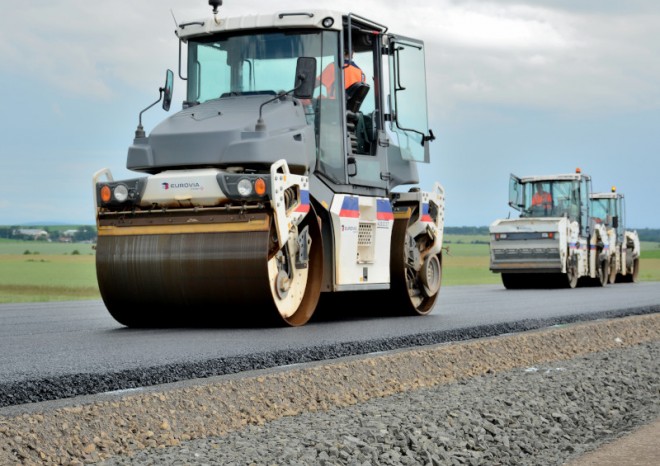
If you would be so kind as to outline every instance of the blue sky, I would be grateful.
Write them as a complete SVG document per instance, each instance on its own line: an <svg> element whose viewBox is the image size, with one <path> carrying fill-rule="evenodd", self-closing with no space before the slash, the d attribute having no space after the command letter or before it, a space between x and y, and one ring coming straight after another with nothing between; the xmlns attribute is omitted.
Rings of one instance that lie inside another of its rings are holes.
<svg viewBox="0 0 660 466"><path fill-rule="evenodd" d="M577 166L593 177L593 189L606 192L613 184L626 196L629 228L660 228L660 155L660 4L656 1L585 0L401 1L364 0L360 2L316 0L313 6L356 13L388 26L390 31L425 40L426 50L430 126L437 138L431 145L432 163L421 170L421 188L429 190L436 179L446 191L446 226L483 226L510 213L507 203L509 173L525 176L573 172ZM12 2L0 16L0 55L4 67L0 77L0 97L3 104L0 131L0 224L21 224L52 221L93 225L92 173L109 167L117 179L140 176L125 169L127 147L131 144L140 111L157 99L166 68L176 70L178 57L173 14L179 22L208 16L211 10L206 0L156 0L97 2L86 0ZM235 15L300 8L300 1L224 0L220 14ZM157 105L142 116L147 133L167 114ZM172 111L180 107L185 85L176 78Z"/></svg>

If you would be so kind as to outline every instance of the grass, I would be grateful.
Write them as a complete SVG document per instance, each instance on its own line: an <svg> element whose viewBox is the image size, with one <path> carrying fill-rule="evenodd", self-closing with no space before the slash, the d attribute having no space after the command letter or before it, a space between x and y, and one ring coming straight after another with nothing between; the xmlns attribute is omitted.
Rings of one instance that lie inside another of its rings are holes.
<svg viewBox="0 0 660 466"><path fill-rule="evenodd" d="M53 243L0 239L0 303L57 301L101 299L96 279L95 260L93 245L84 243ZM443 271L442 286L489 284L501 284L501 275L489 271L489 252L488 237L484 235L446 235L443 257ZM639 277L640 281L660 281L660 243L643 242Z"/></svg>
<svg viewBox="0 0 660 466"><path fill-rule="evenodd" d="M442 286L488 284L494 284L501 283L500 275L489 271L489 248L487 236L451 235L446 235L444 239L443 267Z"/></svg>
<svg viewBox="0 0 660 466"><path fill-rule="evenodd" d="M640 245L641 250L640 259L639 281L660 281L660 243L650 242L642 242Z"/></svg>
<svg viewBox="0 0 660 466"><path fill-rule="evenodd" d="M100 299L95 270L95 258L93 245L89 243L53 243L37 241L25 241L0 239L0 303L57 301L95 299Z"/></svg>

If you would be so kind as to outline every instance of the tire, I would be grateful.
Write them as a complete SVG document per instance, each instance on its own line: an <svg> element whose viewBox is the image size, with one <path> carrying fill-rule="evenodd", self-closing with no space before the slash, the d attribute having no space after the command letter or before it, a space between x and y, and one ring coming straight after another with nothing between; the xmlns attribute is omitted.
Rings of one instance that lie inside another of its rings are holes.
<svg viewBox="0 0 660 466"><path fill-rule="evenodd" d="M633 283L635 283L639 281L639 273L640 267L639 258L636 258L633 263L633 270L632 272L629 276L629 281Z"/></svg>
<svg viewBox="0 0 660 466"><path fill-rule="evenodd" d="M412 239L408 233L408 219L395 220L393 229L390 262L391 298L400 308L400 315L426 315L430 313L439 294L442 276L442 258L441 254L425 257L420 270L415 270L410 264L409 252L413 242L417 248L421 239Z"/></svg>
<svg viewBox="0 0 660 466"><path fill-rule="evenodd" d="M565 286L568 288L573 289L577 287L579 279L577 269L577 264L569 265L569 266L565 275Z"/></svg>
<svg viewBox="0 0 660 466"><path fill-rule="evenodd" d="M613 255L610 262L609 267L609 271L608 282L609 284L613 284L616 282L617 276L616 261L616 257Z"/></svg>
<svg viewBox="0 0 660 466"><path fill-rule="evenodd" d="M594 281L594 285L602 287L608 284L610 276L609 267L610 261L604 258L600 263L597 269L596 274L597 275Z"/></svg>

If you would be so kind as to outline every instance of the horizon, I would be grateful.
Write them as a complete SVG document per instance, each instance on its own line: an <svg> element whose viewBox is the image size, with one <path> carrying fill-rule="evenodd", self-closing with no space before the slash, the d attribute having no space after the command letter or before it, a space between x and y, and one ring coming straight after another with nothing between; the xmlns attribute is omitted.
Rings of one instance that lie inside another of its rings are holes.
<svg viewBox="0 0 660 466"><path fill-rule="evenodd" d="M47 222L40 222L18 223L4 224L0 225L0 228L17 227L50 227L79 226L87 226L97 228L95 223L90 224L73 222L68 223L66 222L57 222L49 221ZM483 228L488 229L490 225L448 225L444 224L444 229L470 228L483 229ZM643 230L660 231L660 228L643 227L639 228L635 227L626 227L626 230Z"/></svg>

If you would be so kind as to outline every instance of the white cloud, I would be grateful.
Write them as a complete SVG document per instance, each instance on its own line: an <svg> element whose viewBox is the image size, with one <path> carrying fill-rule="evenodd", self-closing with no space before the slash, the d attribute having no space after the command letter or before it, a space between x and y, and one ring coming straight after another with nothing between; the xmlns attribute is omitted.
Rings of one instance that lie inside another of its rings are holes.
<svg viewBox="0 0 660 466"><path fill-rule="evenodd" d="M449 110L459 107L465 102L487 102L573 112L588 109L599 111L621 107L641 107L658 104L660 96L657 83L660 79L660 15L644 2L632 3L637 11L620 7L607 14L593 12L588 7L573 11L571 2L540 2L527 5L510 1L437 1L432 3L420 0L383 3L377 0L365 0L357 5L353 1L337 0L326 4L317 1L314 6L356 12L388 26L392 32L423 38L427 45L427 67L433 103ZM98 2L72 0L23 2L5 13L0 21L0 48L8 69L19 76L36 76L47 85L71 95L100 100L112 99L129 89L148 90L158 86L165 68L177 68L178 52L171 9L178 21L208 16L211 9L203 0L157 0ZM300 7L299 2L285 0L275 3L256 0L228 1L220 9L220 15L252 14L265 12L265 5L276 11Z"/></svg>
<svg viewBox="0 0 660 466"><path fill-rule="evenodd" d="M462 106L462 102L477 102L534 108L565 112L603 112L656 107L660 102L660 90L656 84L660 79L660 66L656 58L660 49L660 15L640 15L633 12L616 15L558 12L547 9L514 6L484 7L485 2L473 2L459 7L476 11L454 12L447 15L460 18L463 23L452 31L435 32L427 43L431 81L439 84L434 104L451 110ZM474 33L474 39L465 38Z"/></svg>
<svg viewBox="0 0 660 466"><path fill-rule="evenodd" d="M505 7L487 3L466 7L455 7L440 11L431 38L446 44L475 48L516 50L521 49L536 50L551 49L562 49L572 46L571 20L567 15L555 13L549 10L526 7Z"/></svg>

